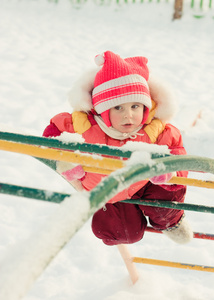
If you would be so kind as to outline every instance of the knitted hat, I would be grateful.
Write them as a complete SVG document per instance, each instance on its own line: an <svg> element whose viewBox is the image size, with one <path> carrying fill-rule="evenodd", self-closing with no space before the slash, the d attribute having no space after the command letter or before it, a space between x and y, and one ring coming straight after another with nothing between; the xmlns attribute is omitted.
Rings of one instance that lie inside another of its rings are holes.
<svg viewBox="0 0 214 300"><path fill-rule="evenodd" d="M95 60L96 64L102 67L95 76L94 87L92 94L92 100L95 111L102 116L103 120L109 128L111 124L109 117L109 109L122 104L130 102L137 102L141 103L145 106L142 124L144 124L148 116L149 110L152 107L148 84L149 73L147 65L147 58L143 57L133 57L124 59L110 51L106 51L103 55L96 55Z"/></svg>

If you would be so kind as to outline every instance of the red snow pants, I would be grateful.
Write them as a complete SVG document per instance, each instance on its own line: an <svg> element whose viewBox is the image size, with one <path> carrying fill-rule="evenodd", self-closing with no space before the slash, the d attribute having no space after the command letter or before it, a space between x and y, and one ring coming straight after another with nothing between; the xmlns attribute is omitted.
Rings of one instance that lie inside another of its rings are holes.
<svg viewBox="0 0 214 300"><path fill-rule="evenodd" d="M147 216L151 225L156 229L163 230L176 225L180 220L184 212L183 210L179 210L139 205L118 202L113 204L106 204L105 207L97 211L92 218L92 232L107 245L128 244L137 242L143 238L144 232L147 226L147 220L145 216ZM175 191L171 185L168 190L158 185L155 185L149 182L143 187L137 193L133 195L132 199L139 199L139 198L151 200L159 200L184 202L186 190L186 186L176 186Z"/></svg>

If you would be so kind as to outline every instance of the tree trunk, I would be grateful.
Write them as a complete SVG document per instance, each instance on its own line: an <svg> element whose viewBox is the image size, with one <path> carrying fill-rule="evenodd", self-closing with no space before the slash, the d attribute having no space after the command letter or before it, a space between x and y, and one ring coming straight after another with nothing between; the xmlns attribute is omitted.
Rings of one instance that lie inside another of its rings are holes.
<svg viewBox="0 0 214 300"><path fill-rule="evenodd" d="M173 20L178 19L180 19L182 17L183 1L184 0L175 0L174 7L174 11Z"/></svg>

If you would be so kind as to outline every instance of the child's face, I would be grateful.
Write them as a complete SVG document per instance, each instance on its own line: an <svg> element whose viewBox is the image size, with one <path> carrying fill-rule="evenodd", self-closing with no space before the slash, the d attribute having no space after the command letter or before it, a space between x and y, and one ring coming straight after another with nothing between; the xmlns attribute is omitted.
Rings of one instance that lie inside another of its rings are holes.
<svg viewBox="0 0 214 300"><path fill-rule="evenodd" d="M133 131L138 127L141 125L143 119L144 105L140 103L136 102L131 102L129 103L125 103L114 107L109 110L109 115L111 123L113 128L121 132L122 133L129 133Z"/></svg>

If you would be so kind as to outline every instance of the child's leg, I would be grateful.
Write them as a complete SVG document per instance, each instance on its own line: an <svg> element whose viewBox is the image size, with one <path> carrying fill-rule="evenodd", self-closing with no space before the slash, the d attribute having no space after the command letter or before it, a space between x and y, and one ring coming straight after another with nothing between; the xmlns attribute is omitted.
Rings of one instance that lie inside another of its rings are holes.
<svg viewBox="0 0 214 300"><path fill-rule="evenodd" d="M173 209L156 207L139 205L140 209L144 212L145 215L149 217L150 223L154 228L162 230L175 226L180 220L182 218L184 211L182 210L177 210ZM157 185L151 184L153 183L148 182L145 186L134 195L133 198L140 198L154 200L175 201L180 202L184 202L184 199L186 191L186 187L181 187L181 189L174 191L167 190Z"/></svg>
<svg viewBox="0 0 214 300"><path fill-rule="evenodd" d="M94 215L92 221L92 228L93 232L98 238L102 239L104 243L108 245L127 244L134 243L142 239L147 223L146 219L141 211L138 206L132 204L118 203L112 204L106 204L106 208L98 210Z"/></svg>
<svg viewBox="0 0 214 300"><path fill-rule="evenodd" d="M190 241L193 237L193 233L187 221L184 217L184 211L180 210L165 208L154 207L144 206L139 206L142 210L145 215L149 217L150 224L155 228L161 230L169 237L178 243L186 243ZM184 199L186 191L186 187L182 187L178 190L174 191L167 190L157 185L153 185L150 182L137 193L136 198L140 196L140 197L144 199L159 200L171 201L184 202Z"/></svg>

